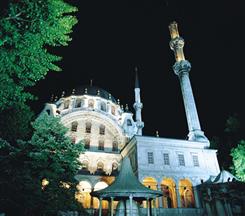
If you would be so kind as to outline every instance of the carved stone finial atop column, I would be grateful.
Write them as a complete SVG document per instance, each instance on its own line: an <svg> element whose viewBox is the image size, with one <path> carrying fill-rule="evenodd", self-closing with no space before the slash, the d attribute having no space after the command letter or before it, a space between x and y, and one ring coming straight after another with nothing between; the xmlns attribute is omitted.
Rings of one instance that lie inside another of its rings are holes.
<svg viewBox="0 0 245 216"><path fill-rule="evenodd" d="M87 88L85 88L84 93L87 94Z"/></svg>
<svg viewBox="0 0 245 216"><path fill-rule="evenodd" d="M62 91L61 97L64 97L65 95L65 91Z"/></svg>
<svg viewBox="0 0 245 216"><path fill-rule="evenodd" d="M122 104L121 107L122 111L124 111L124 106Z"/></svg>
<svg viewBox="0 0 245 216"><path fill-rule="evenodd" d="M97 96L100 96L100 90L97 90Z"/></svg>
<svg viewBox="0 0 245 216"><path fill-rule="evenodd" d="M120 101L121 100L117 99L117 104L120 105Z"/></svg>
<svg viewBox="0 0 245 216"><path fill-rule="evenodd" d="M56 102L58 99L57 95L56 97L55 95L54 101Z"/></svg>
<svg viewBox="0 0 245 216"><path fill-rule="evenodd" d="M50 102L53 102L54 100L54 94L52 94L50 100Z"/></svg>
<svg viewBox="0 0 245 216"><path fill-rule="evenodd" d="M76 94L75 93L75 89L72 90L72 95Z"/></svg>
<svg viewBox="0 0 245 216"><path fill-rule="evenodd" d="M172 22L169 26L170 34L171 38L170 45L171 50L173 50L175 54L176 61L186 60L185 59L184 53L183 51L184 43L184 39L179 36L178 27L176 22Z"/></svg>
<svg viewBox="0 0 245 216"><path fill-rule="evenodd" d="M159 137L159 133L157 129L156 133L156 137Z"/></svg>
<svg viewBox="0 0 245 216"><path fill-rule="evenodd" d="M130 111L129 110L128 104L126 104L125 109L126 112Z"/></svg>

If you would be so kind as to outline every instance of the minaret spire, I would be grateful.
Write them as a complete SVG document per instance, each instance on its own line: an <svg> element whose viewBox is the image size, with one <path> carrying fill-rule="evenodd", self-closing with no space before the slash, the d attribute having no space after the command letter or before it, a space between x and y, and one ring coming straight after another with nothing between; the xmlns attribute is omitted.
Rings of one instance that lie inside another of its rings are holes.
<svg viewBox="0 0 245 216"><path fill-rule="evenodd" d="M142 129L144 126L144 122L142 120L141 109L142 111L143 105L141 102L140 91L138 75L138 69L139 68L135 67L135 90L134 88L135 94L135 100L134 107L136 115L136 119L137 129L138 127L137 135L142 135Z"/></svg>
<svg viewBox="0 0 245 216"><path fill-rule="evenodd" d="M181 87L182 94L184 102L185 109L187 120L189 132L188 137L189 140L205 142L209 142L201 128L196 107L193 94L189 77L189 71L191 70L191 66L190 62L185 59L183 48L184 46L184 40L183 38L179 36L178 27L176 22L172 22L169 26L170 33L171 39L170 43L170 47L174 52L176 61L174 65L173 64L173 69L175 73L179 78Z"/></svg>

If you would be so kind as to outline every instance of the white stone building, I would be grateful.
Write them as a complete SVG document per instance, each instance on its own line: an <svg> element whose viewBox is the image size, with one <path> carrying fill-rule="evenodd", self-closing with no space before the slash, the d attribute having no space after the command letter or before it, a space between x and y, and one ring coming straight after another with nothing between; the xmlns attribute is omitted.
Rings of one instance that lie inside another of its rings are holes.
<svg viewBox="0 0 245 216"><path fill-rule="evenodd" d="M63 124L69 128L68 136L70 136L74 144L82 140L85 144L86 152L80 155L80 159L82 166L80 171L76 177L80 182L78 186L80 193L76 195L85 208L89 208L98 209L98 200L91 197L89 193L93 190L97 190L106 187L113 182L114 178L117 173L122 157L129 156L135 173L138 177L139 181L152 189L157 189L163 191L163 196L157 200L156 206L159 207L158 214L162 215L165 213L169 215L197 215L202 213L196 186L208 180L210 177L218 175L220 171L216 155L216 150L209 149L209 142L201 129L189 79L190 63L184 59L183 49L184 43L183 39L178 36L177 23L170 24L170 30L172 39L170 45L175 52L176 62L174 66L174 71L179 77L182 91L189 131L188 140L172 139L167 138L146 136L141 133L144 126L141 114L142 105L140 95L140 90L138 78L136 75L135 90L135 119L126 106L125 111L111 94L100 88L93 86L85 86L79 89L75 89L71 94L66 96L63 93L62 97L54 102L47 103L43 111L55 116L60 116ZM106 209L108 204L105 201L102 208ZM142 207L145 207L146 203L142 203Z"/></svg>

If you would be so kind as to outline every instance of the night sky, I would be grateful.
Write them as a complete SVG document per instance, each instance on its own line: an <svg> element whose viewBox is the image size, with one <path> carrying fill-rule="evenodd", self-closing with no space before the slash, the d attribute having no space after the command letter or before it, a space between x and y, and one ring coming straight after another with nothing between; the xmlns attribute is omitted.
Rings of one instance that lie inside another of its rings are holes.
<svg viewBox="0 0 245 216"><path fill-rule="evenodd" d="M68 47L54 48L53 53L63 56L63 60L58 64L64 70L60 72L49 72L45 80L40 81L32 91L40 99L31 105L37 113L41 111L45 102L50 99L51 93L60 97L63 90L70 94L72 88L88 84L93 78L93 84L110 92L115 98L119 98L122 104L130 104L130 110L134 111L132 106L134 102L134 87L135 77L134 68L138 66L141 91L141 98L144 105L142 112L143 120L145 122L144 135L154 135L157 129L161 137L178 138L186 138L188 131L178 77L173 73L172 66L175 62L174 54L169 47L170 37L168 27L169 23L174 20L178 23L180 35L185 39L184 56L191 62L192 66L190 77L202 128L208 138L223 132L226 118L234 113L241 114L244 110L245 56L244 52L245 24L245 8L240 0L233 1L229 0L210 0L206 1L190 0L153 0L91 0L87 1L73 0L73 5L77 6L79 10L76 14L79 22L74 28L72 35L73 40Z"/></svg>

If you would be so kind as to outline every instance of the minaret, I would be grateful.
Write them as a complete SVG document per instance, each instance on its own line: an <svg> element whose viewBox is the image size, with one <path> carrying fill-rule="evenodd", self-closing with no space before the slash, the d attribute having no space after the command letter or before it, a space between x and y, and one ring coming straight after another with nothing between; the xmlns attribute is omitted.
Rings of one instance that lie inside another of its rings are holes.
<svg viewBox="0 0 245 216"><path fill-rule="evenodd" d="M138 130L137 131L137 135L142 135L142 129L144 126L144 122L142 120L141 109L142 111L143 105L141 102L140 94L140 90L138 76L138 70L136 66L135 71L136 75L135 84L135 90L134 88L135 94L135 100L134 107L136 114L136 122Z"/></svg>
<svg viewBox="0 0 245 216"><path fill-rule="evenodd" d="M172 22L169 26L170 34L171 36L170 47L174 52L176 61L173 67L174 72L179 78L184 104L187 120L189 132L188 136L188 140L205 142L209 142L201 128L196 107L194 99L190 81L189 77L189 73L191 69L191 65L189 61L185 60L185 58L183 50L184 44L184 40L183 38L179 36L178 27L176 22Z"/></svg>

